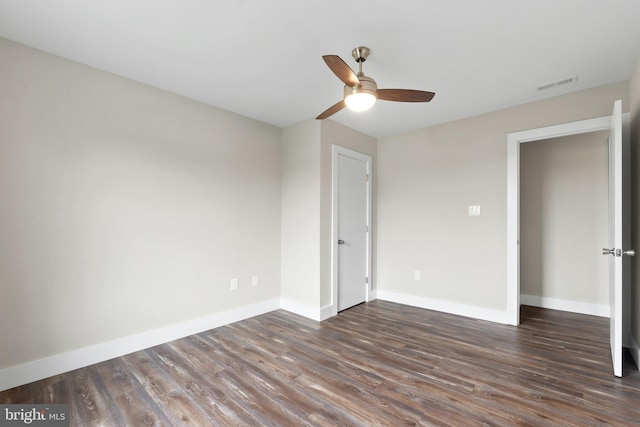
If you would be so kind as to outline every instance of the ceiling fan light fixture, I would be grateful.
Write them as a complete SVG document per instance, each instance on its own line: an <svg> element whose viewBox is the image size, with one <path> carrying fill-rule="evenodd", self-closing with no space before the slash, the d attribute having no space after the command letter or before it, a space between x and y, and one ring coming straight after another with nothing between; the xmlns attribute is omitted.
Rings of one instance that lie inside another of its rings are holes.
<svg viewBox="0 0 640 427"><path fill-rule="evenodd" d="M349 109L355 112L363 112L368 110L375 104L376 100L375 95L367 92L355 92L348 94L345 98L345 103Z"/></svg>
<svg viewBox="0 0 640 427"><path fill-rule="evenodd" d="M364 112L371 108L375 103L377 99L377 84L373 79L359 72L358 77L360 84L356 86L351 86L345 85L344 90L344 100L347 107L351 110L357 112Z"/></svg>

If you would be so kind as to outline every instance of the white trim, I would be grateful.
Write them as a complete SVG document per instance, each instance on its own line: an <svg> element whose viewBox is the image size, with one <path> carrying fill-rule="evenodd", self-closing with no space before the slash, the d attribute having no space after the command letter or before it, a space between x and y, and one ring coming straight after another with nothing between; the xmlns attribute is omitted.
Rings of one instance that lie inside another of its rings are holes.
<svg viewBox="0 0 640 427"><path fill-rule="evenodd" d="M329 318L334 316L333 311L333 305L331 304L332 305L328 305L321 308L319 314L319 321L323 321Z"/></svg>
<svg viewBox="0 0 640 427"><path fill-rule="evenodd" d="M280 300L278 298L256 303L153 330L54 355L21 364L0 369L0 391L39 380L138 351L181 338L242 320L276 310L280 308Z"/></svg>
<svg viewBox="0 0 640 427"><path fill-rule="evenodd" d="M327 305L319 309L315 307L306 304L302 304L291 300L281 299L280 308L282 309L309 319L320 322L334 316L333 311L333 305Z"/></svg>
<svg viewBox="0 0 640 427"><path fill-rule="evenodd" d="M290 300L285 299L281 299L280 308L290 312L307 318L312 320L319 321L323 320L322 318L325 308L321 309L314 307L310 305L300 303Z"/></svg>
<svg viewBox="0 0 640 427"><path fill-rule="evenodd" d="M629 334L628 337L629 346L628 347L636 365L637 368L640 372L640 348L634 338L632 334Z"/></svg>
<svg viewBox="0 0 640 427"><path fill-rule="evenodd" d="M372 283L371 265L372 259L371 255L372 237L372 184L373 180L372 157L334 144L332 146L332 205L331 228L332 243L331 244L331 278L332 300L331 308L333 317L338 314L338 247L337 243L338 239L337 221L338 215L338 156L341 155L362 161L366 163L367 171L369 178L367 182L367 221L368 231L367 235L366 274L369 279L366 285L366 302L373 300L371 293Z"/></svg>
<svg viewBox="0 0 640 427"><path fill-rule="evenodd" d="M519 204L520 192L519 188L520 144L527 142L610 129L610 116L596 118L513 133L507 134L507 293L507 301L508 323L514 325L519 325L520 288L519 277L520 273L519 238L520 233L519 216Z"/></svg>
<svg viewBox="0 0 640 427"><path fill-rule="evenodd" d="M507 311L509 315L509 319L508 323L512 325L519 325L520 292L520 257L519 232L520 228L519 219L519 213L520 197L519 193L520 165L520 141L515 138L512 133L508 135L507 158L507 260Z"/></svg>
<svg viewBox="0 0 640 427"><path fill-rule="evenodd" d="M378 299L406 305L457 315L504 324L508 324L508 315L507 311L497 310L434 299L421 297L413 295L382 290L378 290L377 295Z"/></svg>
<svg viewBox="0 0 640 427"><path fill-rule="evenodd" d="M520 297L521 300L521 304L551 309L583 314L610 318L610 306L607 304L595 304L569 300L522 294Z"/></svg>

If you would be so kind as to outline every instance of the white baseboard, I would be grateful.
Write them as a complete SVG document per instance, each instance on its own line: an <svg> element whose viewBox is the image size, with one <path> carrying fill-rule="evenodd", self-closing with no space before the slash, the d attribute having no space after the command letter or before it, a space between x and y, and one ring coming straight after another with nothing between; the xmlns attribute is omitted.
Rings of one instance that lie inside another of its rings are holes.
<svg viewBox="0 0 640 427"><path fill-rule="evenodd" d="M281 305L278 298L269 300L206 316L166 327L153 330L86 347L28 362L0 369L0 391L101 362L171 341L242 320L279 309Z"/></svg>
<svg viewBox="0 0 640 427"><path fill-rule="evenodd" d="M328 305L326 306L321 308L320 311L320 317L319 321L323 321L331 317L333 317L333 305Z"/></svg>
<svg viewBox="0 0 640 427"><path fill-rule="evenodd" d="M285 299L280 299L280 308L290 312L313 320L320 321L321 319L321 314L320 309L316 308L312 306L308 305Z"/></svg>
<svg viewBox="0 0 640 427"><path fill-rule="evenodd" d="M636 341L635 340L632 334L629 334L628 339L630 345L628 347L636 365L636 366L640 372L640 347Z"/></svg>
<svg viewBox="0 0 640 427"><path fill-rule="evenodd" d="M490 321L503 324L508 324L508 315L507 311L497 310L439 300L421 297L413 295L383 290L377 290L377 299L403 304L411 306L453 314L477 319Z"/></svg>
<svg viewBox="0 0 640 427"><path fill-rule="evenodd" d="M290 312L307 318L312 320L319 321L323 321L332 316L332 305L328 305L322 308L318 308L308 305L285 299L281 299L280 308Z"/></svg>
<svg viewBox="0 0 640 427"><path fill-rule="evenodd" d="M570 312L597 316L602 317L610 317L610 306L603 304L594 304L561 299L522 294L520 297L521 304Z"/></svg>

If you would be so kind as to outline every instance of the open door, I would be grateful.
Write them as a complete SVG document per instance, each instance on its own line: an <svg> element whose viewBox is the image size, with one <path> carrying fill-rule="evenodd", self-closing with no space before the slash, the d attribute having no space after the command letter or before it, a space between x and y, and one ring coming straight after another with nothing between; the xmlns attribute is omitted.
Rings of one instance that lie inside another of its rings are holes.
<svg viewBox="0 0 640 427"><path fill-rule="evenodd" d="M623 274L627 274L627 269L623 269L623 256L634 256L634 251L622 249L624 245L623 238L630 230L624 230L624 225L629 224L624 217L623 204L623 164L622 112L622 101L615 101L611 121L609 144L609 248L603 248L603 255L610 255L609 264L609 290L610 312L610 343L614 374L614 376L622 377L623 339L622 333L623 325L623 287L624 279Z"/></svg>

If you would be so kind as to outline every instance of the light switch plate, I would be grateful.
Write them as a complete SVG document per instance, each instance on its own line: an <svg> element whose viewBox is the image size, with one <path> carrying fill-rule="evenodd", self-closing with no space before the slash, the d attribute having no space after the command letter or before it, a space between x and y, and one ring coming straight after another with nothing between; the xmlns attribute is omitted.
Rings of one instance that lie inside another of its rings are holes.
<svg viewBox="0 0 640 427"><path fill-rule="evenodd" d="M468 208L468 216L480 216L480 205L469 205Z"/></svg>
<svg viewBox="0 0 640 427"><path fill-rule="evenodd" d="M231 280L231 288L230 286L231 291L238 291L239 287L239 280L238 278L234 278L232 279Z"/></svg>

